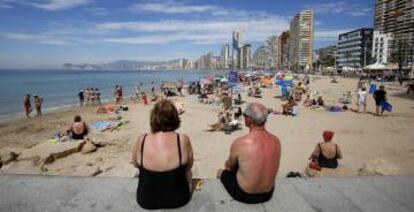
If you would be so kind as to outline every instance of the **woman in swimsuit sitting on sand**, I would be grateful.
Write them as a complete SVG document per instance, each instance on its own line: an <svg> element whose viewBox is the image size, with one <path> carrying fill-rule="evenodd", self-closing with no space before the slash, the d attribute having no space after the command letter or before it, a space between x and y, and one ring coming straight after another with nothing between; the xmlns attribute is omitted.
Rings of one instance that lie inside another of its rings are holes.
<svg viewBox="0 0 414 212"><path fill-rule="evenodd" d="M338 167L338 162L337 160L342 158L342 155L339 146L336 144L331 142L332 139L334 135L334 132L330 131L324 131L323 134L324 143L318 143L316 146L314 150L309 158L309 160L311 160L318 163L319 166L322 167L334 169Z"/></svg>

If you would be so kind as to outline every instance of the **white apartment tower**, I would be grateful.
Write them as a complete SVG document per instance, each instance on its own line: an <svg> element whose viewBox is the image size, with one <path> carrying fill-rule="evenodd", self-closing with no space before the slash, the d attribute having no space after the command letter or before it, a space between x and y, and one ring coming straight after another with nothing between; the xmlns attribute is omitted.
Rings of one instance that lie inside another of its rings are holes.
<svg viewBox="0 0 414 212"><path fill-rule="evenodd" d="M392 33L382 33L378 31L374 31L373 36L372 52L372 56L373 60L377 63L386 64L390 62L390 56L392 52L394 44L393 35Z"/></svg>
<svg viewBox="0 0 414 212"><path fill-rule="evenodd" d="M314 29L314 12L311 10L305 10L298 13L293 19L290 23L290 39L289 56L291 67L299 69L304 69L312 67L313 57L313 51Z"/></svg>

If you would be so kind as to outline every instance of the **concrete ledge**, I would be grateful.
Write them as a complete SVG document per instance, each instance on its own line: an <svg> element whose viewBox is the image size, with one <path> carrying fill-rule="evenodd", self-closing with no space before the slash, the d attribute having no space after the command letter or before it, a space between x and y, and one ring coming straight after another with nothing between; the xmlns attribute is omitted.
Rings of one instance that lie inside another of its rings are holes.
<svg viewBox="0 0 414 212"><path fill-rule="evenodd" d="M408 211L414 211L414 176L376 176L374 177L356 177L305 179L289 179L283 178L277 179L276 188L272 200L263 204L251 205L235 202L226 192L218 180L204 180L202 191L194 193L192 201L184 207L172 211L235 211L239 212L246 211L366 211ZM137 184L137 179L125 178L93 178L57 176L16 175L0 174L0 211L141 211L145 211L136 204L135 195Z"/></svg>

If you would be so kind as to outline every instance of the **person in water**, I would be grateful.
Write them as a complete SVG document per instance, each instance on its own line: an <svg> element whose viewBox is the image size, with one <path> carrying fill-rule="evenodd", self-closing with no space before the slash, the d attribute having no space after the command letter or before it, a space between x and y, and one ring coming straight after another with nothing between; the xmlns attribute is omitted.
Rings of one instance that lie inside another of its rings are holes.
<svg viewBox="0 0 414 212"><path fill-rule="evenodd" d="M142 208L149 209L176 208L186 205L190 201L192 194L192 174L191 170L193 163L193 153L189 137L185 134L181 134L174 132L179 128L180 124L179 114L173 103L167 100L161 100L153 108L150 115L150 122L151 132L140 136L137 141L133 149L132 156L132 162L135 167L139 169L139 178L137 192L136 196L137 202Z"/></svg>
<svg viewBox="0 0 414 212"><path fill-rule="evenodd" d="M275 180L279 167L281 151L280 139L266 130L265 125L267 120L268 112L267 108L258 103L250 103L243 113L246 125L250 130L248 134L236 139L232 144L230 148L230 154L228 159L225 163L225 168L217 170L217 178L220 179L224 187L232 198L238 201L252 204L265 202L271 199L274 190Z"/></svg>
<svg viewBox="0 0 414 212"><path fill-rule="evenodd" d="M81 116L77 115L74 118L74 123L71 125L69 130L72 134L72 139L79 140L81 140L85 138L89 131L89 129L86 123L83 121L82 120Z"/></svg>
<svg viewBox="0 0 414 212"><path fill-rule="evenodd" d="M342 154L338 145L334 143L331 142L334 135L334 132L330 131L324 131L323 134L324 143L318 143L316 146L309 159L318 163L320 167L336 169L338 166L338 159L342 159Z"/></svg>

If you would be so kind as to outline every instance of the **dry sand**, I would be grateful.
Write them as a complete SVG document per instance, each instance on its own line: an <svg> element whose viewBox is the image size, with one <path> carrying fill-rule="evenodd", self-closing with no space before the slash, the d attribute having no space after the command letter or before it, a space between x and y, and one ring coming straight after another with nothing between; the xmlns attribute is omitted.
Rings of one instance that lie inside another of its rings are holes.
<svg viewBox="0 0 414 212"><path fill-rule="evenodd" d="M394 111L383 117L377 117L370 114L357 114L352 112L330 113L323 110L312 110L301 106L299 115L295 117L279 115L269 115L267 126L268 130L278 136L282 144L282 155L279 176L285 176L290 171L303 172L308 158L316 143L322 141L322 132L327 129L335 131L334 142L341 146L344 158L340 162L341 166L347 170L336 175L378 174L391 175L414 175L414 98L404 94L406 87L401 87L394 83L386 83L389 101L394 105ZM80 114L88 124L107 119L109 115L95 114L96 107L75 108L70 111L47 114L40 118L33 118L29 120L17 120L0 123L0 155L4 162L11 150L20 154L17 160L3 166L0 172L38 174L92 176L114 176L133 177L137 170L130 164L131 150L139 135L149 131L149 113L153 104L146 106L139 104L129 104L129 111L122 114L124 121L129 119L130 123L118 131L108 132L92 132L89 137L95 141L100 141L108 144L89 154L74 153L57 157L53 162L42 165L38 163L38 159L25 156L53 152L55 148L60 148L61 143L52 143L48 141L54 132L70 124L75 114ZM219 132L206 132L208 125L216 122L219 107L197 103L195 97L188 96L183 98L185 113L181 116L182 124L178 132L189 135L194 151L195 160L193 170L193 176L201 178L214 178L217 169L221 168L227 158L232 140L248 132L246 127L229 135ZM311 89L320 91L328 103L339 105L335 99L339 98L341 93L349 90L354 91L357 83L356 79L339 79L339 83L335 84L330 83L330 79L326 77L318 77L315 81L311 83ZM281 111L280 89L273 88L264 90L263 98L259 99L243 96L247 102L257 101ZM368 112L375 112L374 102L371 96L368 103ZM357 172L364 167L365 172ZM79 145L75 142L67 145Z"/></svg>

